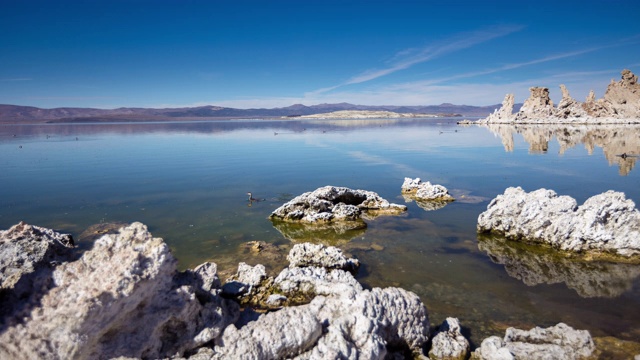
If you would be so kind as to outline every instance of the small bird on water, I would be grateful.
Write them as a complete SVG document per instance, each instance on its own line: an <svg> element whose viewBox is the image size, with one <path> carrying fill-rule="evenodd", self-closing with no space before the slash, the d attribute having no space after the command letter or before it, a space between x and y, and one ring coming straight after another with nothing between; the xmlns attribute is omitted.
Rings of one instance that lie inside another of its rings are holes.
<svg viewBox="0 0 640 360"><path fill-rule="evenodd" d="M247 192L248 197L249 196L248 200L252 202L254 201L259 202L259 201L263 201L266 199L258 199L253 197L251 192Z"/></svg>

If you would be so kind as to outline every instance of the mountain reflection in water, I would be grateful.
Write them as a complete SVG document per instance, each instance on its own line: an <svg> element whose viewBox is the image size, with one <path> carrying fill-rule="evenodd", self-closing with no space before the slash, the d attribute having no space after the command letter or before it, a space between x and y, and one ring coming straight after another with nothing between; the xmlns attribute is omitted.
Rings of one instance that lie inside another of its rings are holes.
<svg viewBox="0 0 640 360"><path fill-rule="evenodd" d="M574 147L579 144L583 144L591 156L596 146L602 148L609 165L618 165L620 175L625 176L634 168L637 158L640 154L640 125L556 125L552 124L546 125L511 125L489 124L484 126L497 135L501 137L505 150L511 153L514 149L513 133L521 134L525 140L530 145L529 149L530 153L543 153L548 150L550 142L554 136L560 145L559 154L564 154L566 150Z"/></svg>

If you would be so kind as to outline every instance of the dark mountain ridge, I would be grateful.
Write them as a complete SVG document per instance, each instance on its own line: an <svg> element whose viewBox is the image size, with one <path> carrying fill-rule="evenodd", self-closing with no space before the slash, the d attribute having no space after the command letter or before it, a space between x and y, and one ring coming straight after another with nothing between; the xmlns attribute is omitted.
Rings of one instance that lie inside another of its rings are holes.
<svg viewBox="0 0 640 360"><path fill-rule="evenodd" d="M486 116L500 106L499 104L487 106L456 105L448 103L437 105L416 106L372 105L357 105L346 103L325 104L310 105L296 104L287 107L242 109L214 106L187 107L181 108L122 108L112 109L78 108L67 107L47 109L28 106L8 105L0 104L0 122L5 123L75 122L80 121L94 122L99 121L190 120L220 119L261 118L275 118L317 114L345 110L356 110L389 111L400 113L448 114L457 114L470 117L479 116Z"/></svg>

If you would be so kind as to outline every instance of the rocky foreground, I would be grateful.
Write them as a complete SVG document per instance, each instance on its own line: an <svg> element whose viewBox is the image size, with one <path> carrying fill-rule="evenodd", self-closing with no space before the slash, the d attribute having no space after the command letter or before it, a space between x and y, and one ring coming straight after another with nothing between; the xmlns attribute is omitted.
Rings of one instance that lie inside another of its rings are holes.
<svg viewBox="0 0 640 360"><path fill-rule="evenodd" d="M514 94L507 94L500 109L496 110L486 118L478 121L479 124L534 124L538 123L571 124L598 124L602 123L615 124L640 123L640 84L638 84L638 77L626 69L621 72L621 80L616 83L613 79L607 89L603 98L596 100L593 89L584 102L578 101L570 96L569 92L564 85L559 85L562 92L562 98L556 108L549 96L549 89L545 87L530 87L530 96L517 113L513 113L514 101Z"/></svg>
<svg viewBox="0 0 640 360"><path fill-rule="evenodd" d="M470 345L460 331L458 320L450 317L438 327L431 330L427 308L414 293L398 288L364 290L351 274L359 265L356 259L347 259L338 248L309 244L296 244L288 256L289 266L274 278L267 275L261 265L251 266L241 263L235 276L223 285L218 278L216 265L210 262L183 272L176 271L176 261L162 239L153 237L142 223L133 223L98 239L92 249L78 255L71 251L71 237L46 229L22 223L0 233L2 310L0 321L0 359L107 359L117 357L149 359L168 358L209 359L348 359L377 359L410 357L438 359L463 359L469 357ZM471 356L475 359L588 358L598 353L588 331L576 330L562 323L550 328L535 328L527 331L509 328L503 337L488 337Z"/></svg>

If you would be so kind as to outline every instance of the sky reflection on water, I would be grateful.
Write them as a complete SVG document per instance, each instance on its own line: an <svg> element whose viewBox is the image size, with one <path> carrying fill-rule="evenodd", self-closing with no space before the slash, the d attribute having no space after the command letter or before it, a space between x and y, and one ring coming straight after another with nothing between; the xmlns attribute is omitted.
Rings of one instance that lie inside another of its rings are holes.
<svg viewBox="0 0 640 360"><path fill-rule="evenodd" d="M640 199L640 172L634 168L635 157L623 159L615 155L640 153L639 127L561 128L490 128L457 126L453 119L426 120L372 121L229 121L143 124L1 125L0 135L0 228L6 229L20 220L73 233L76 238L93 223L142 221L155 235L166 239L184 269L211 259L230 272L238 262L246 259L240 249L244 242L258 240L274 243L286 251L299 234L286 237L267 218L270 212L292 197L328 184L375 191L393 203L406 203L399 190L405 176L440 184L475 201L457 201L431 212L410 201L406 215L368 220L368 227L339 240L341 247L358 257L364 265L358 277L367 286L401 286L418 293L427 304L434 325L448 316L458 316L474 340L503 332L506 326L547 326L563 321L577 328L588 328L595 336L612 335L627 339L640 339L640 292L637 266L576 266L559 264L554 269L557 278L540 278L545 271L534 271L544 260L526 258L518 251L488 245L480 249L475 230L477 217L494 197L510 186L520 186L529 191L544 187L575 198L580 203L595 194L611 189L623 192L636 202ZM248 203L247 190L266 201Z"/></svg>

